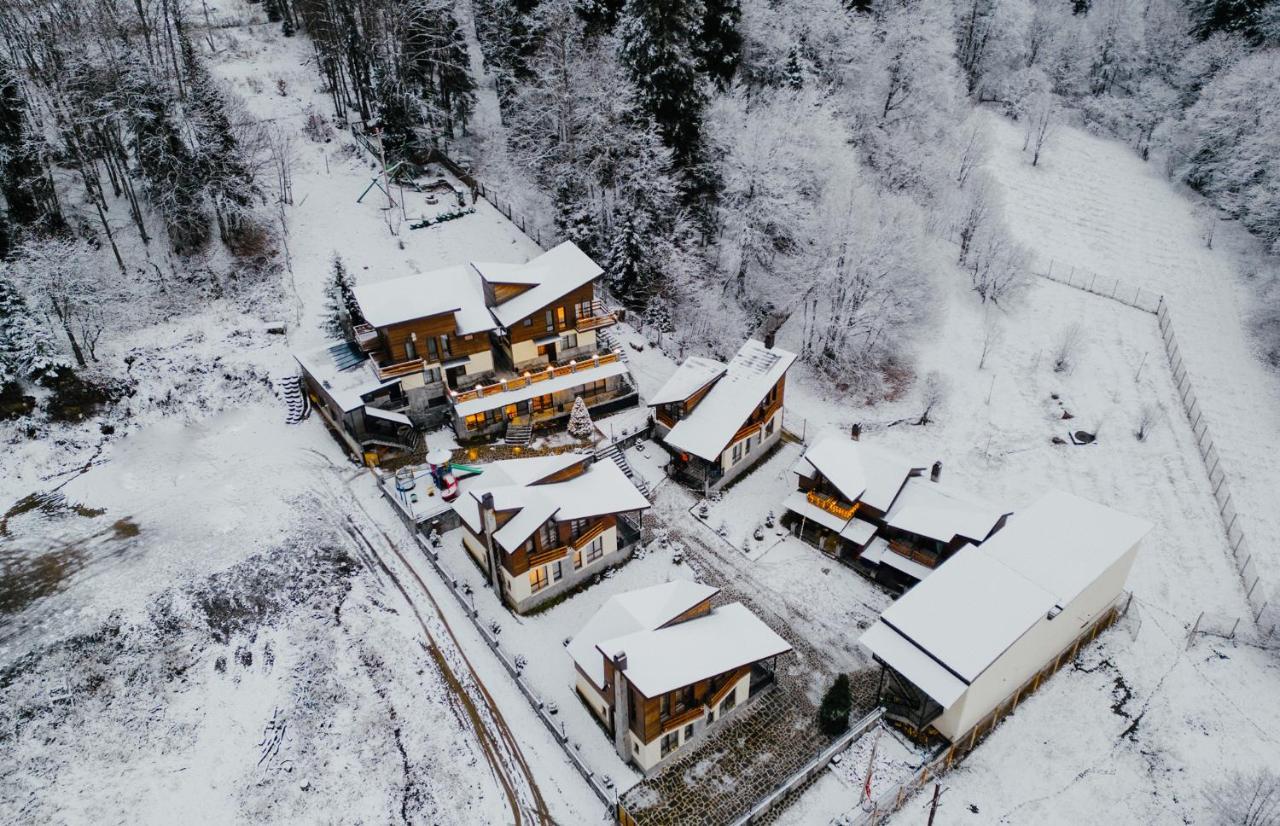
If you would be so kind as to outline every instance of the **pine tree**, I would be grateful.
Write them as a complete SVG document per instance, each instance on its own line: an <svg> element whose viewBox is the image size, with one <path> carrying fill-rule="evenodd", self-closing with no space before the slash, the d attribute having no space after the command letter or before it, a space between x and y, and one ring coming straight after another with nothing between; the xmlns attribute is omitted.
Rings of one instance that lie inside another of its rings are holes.
<svg viewBox="0 0 1280 826"><path fill-rule="evenodd" d="M641 111L655 122L665 144L672 149L677 166L688 169L699 161L702 138L703 112L707 96L701 77L698 53L704 10L703 4L697 0L627 0L619 26L619 60L637 90L636 101Z"/></svg>
<svg viewBox="0 0 1280 826"><path fill-rule="evenodd" d="M819 711L819 728L826 734L833 736L837 735L848 729L849 718L852 710L852 696L849 678L842 672L835 679L832 685L823 697Z"/></svg>
<svg viewBox="0 0 1280 826"><path fill-rule="evenodd" d="M25 299L6 272L0 270L0 362L4 363L6 371L12 376L29 379L52 379L63 371L70 371L70 365L59 353L46 327L35 320Z"/></svg>
<svg viewBox="0 0 1280 826"><path fill-rule="evenodd" d="M626 304L634 308L643 307L652 291L651 273L646 264L642 242L632 216L624 216L618 225L607 261L611 291Z"/></svg>
<svg viewBox="0 0 1280 826"><path fill-rule="evenodd" d="M553 196L556 211L555 226L561 238L572 241L589 255L596 255L599 251L599 228L596 213L592 206L589 192L576 170L566 169L557 176Z"/></svg>
<svg viewBox="0 0 1280 826"><path fill-rule="evenodd" d="M325 331L335 337L345 337L349 334L350 326L362 322L358 304L355 298L352 281L339 254L334 252L332 260L330 282L326 290L325 314L323 321Z"/></svg>
<svg viewBox="0 0 1280 826"><path fill-rule="evenodd" d="M790 88L797 89L802 88L804 84L804 72L800 59L800 51L798 46L791 46L782 74L782 82Z"/></svg>
<svg viewBox="0 0 1280 826"><path fill-rule="evenodd" d="M27 102L18 77L7 60L0 58L0 191L7 202L9 216L15 224L26 226L39 226L44 232L59 229L64 223L42 161L32 147L37 139L30 131L27 115Z"/></svg>
<svg viewBox="0 0 1280 826"><path fill-rule="evenodd" d="M596 431L588 409L582 397L577 396L573 405L567 427L569 435L582 440L590 439Z"/></svg>
<svg viewBox="0 0 1280 826"><path fill-rule="evenodd" d="M721 89L727 88L741 60L743 40L739 27L741 16L740 0L705 0L705 9L697 51L704 69Z"/></svg>

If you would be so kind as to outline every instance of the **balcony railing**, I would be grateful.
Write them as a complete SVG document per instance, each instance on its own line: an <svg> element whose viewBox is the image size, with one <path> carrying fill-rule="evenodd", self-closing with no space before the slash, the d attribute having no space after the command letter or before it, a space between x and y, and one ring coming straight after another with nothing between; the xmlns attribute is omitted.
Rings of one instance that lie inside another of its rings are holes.
<svg viewBox="0 0 1280 826"><path fill-rule="evenodd" d="M934 568L939 564L939 559L937 555L916 549L907 544L900 541L890 541L888 544L889 550L901 556L930 568Z"/></svg>
<svg viewBox="0 0 1280 826"><path fill-rule="evenodd" d="M588 331L612 325L618 321L616 313L605 309L599 300L593 300L591 304L592 316L576 319L575 326L578 331Z"/></svg>
<svg viewBox="0 0 1280 826"><path fill-rule="evenodd" d="M568 546L561 545L551 549L547 549L530 554L528 560L530 567L537 567L564 557L568 554Z"/></svg>
<svg viewBox="0 0 1280 826"><path fill-rule="evenodd" d="M816 491L809 491L806 498L809 503L846 521L854 516L858 509L860 502L847 505L843 504L836 497L822 494Z"/></svg>
<svg viewBox="0 0 1280 826"><path fill-rule="evenodd" d="M589 359L571 362L566 365L550 367L540 371L501 381L488 385L482 385L453 395L452 400L456 404L524 388L539 382L590 370L596 367L620 361L620 352L615 351L596 355Z"/></svg>
<svg viewBox="0 0 1280 826"><path fill-rule="evenodd" d="M397 362L374 362L374 367L379 379L383 381L421 371L425 365L423 358L416 358Z"/></svg>
<svg viewBox="0 0 1280 826"><path fill-rule="evenodd" d="M368 324L358 324L353 327L353 331L357 345L362 352L368 353L379 349L380 343L380 337L376 329Z"/></svg>

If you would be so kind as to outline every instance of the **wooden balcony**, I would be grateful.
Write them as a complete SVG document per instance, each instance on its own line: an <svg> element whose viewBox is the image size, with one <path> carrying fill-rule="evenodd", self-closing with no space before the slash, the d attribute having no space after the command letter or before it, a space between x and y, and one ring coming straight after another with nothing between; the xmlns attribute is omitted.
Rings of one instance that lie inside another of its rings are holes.
<svg viewBox="0 0 1280 826"><path fill-rule="evenodd" d="M607 522L601 520L580 536L571 542L572 547L576 549L580 549L593 540L605 532L609 526Z"/></svg>
<svg viewBox="0 0 1280 826"><path fill-rule="evenodd" d="M660 722L661 733L665 733L686 723L698 720L706 713L706 709L704 705L700 703L695 703L693 707L673 715Z"/></svg>
<svg viewBox="0 0 1280 826"><path fill-rule="evenodd" d="M504 380L488 385L481 385L466 391L459 392L452 397L453 403L457 404L513 390L517 390L547 380L590 370L600 366L620 361L620 354L616 351L596 355L591 358L571 362L565 365L549 367L535 373L530 373L514 378Z"/></svg>
<svg viewBox="0 0 1280 826"><path fill-rule="evenodd" d="M822 494L817 491L809 491L806 497L809 503L846 521L850 519L856 514L860 503L844 504L834 496Z"/></svg>
<svg viewBox="0 0 1280 826"><path fill-rule="evenodd" d="M374 362L374 367L379 379L385 381L414 373L423 369L425 365L424 359L419 358L395 362Z"/></svg>
<svg viewBox="0 0 1280 826"><path fill-rule="evenodd" d="M730 445L740 440L760 429L782 406L782 400L780 396L774 402L764 409L762 414L758 416L753 415L753 421L745 425L737 431L730 441Z"/></svg>
<svg viewBox="0 0 1280 826"><path fill-rule="evenodd" d="M357 345L362 352L369 353L379 349L380 345L380 337L376 329L368 324L358 324L353 327L353 331Z"/></svg>
<svg viewBox="0 0 1280 826"><path fill-rule="evenodd" d="M568 547L563 545L551 549L547 549L529 554L529 567L537 567L562 558L566 556L568 552Z"/></svg>
<svg viewBox="0 0 1280 826"><path fill-rule="evenodd" d="M940 560L935 554L925 552L914 548L907 544L900 541L890 541L888 544L889 550L903 557L929 568L934 568L938 565Z"/></svg>
<svg viewBox="0 0 1280 826"><path fill-rule="evenodd" d="M583 332L610 326L618 322L616 313L605 309L599 300L593 300L591 305L593 315L585 318L581 317L577 319L574 326L578 331Z"/></svg>

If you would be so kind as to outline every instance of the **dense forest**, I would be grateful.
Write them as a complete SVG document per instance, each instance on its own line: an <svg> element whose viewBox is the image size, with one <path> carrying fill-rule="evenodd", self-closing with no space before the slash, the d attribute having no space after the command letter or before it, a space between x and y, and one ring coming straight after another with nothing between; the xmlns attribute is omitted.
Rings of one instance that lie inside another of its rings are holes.
<svg viewBox="0 0 1280 826"><path fill-rule="evenodd" d="M337 124L379 129L392 155L431 145L466 144L477 100L465 26L474 21L483 63L497 84L505 156L515 197L548 205L555 236L575 241L604 265L614 297L685 347L711 351L765 325L791 324L808 365L835 380L872 392L903 372L908 343L926 317L940 269L958 268L979 302L1009 303L1028 273L1029 257L1004 228L995 190L981 170L985 142L979 107L991 108L1023 124L1028 163L1051 151L1054 127L1070 122L1119 139L1280 254L1280 3L1261 0L796 0L260 0L268 21L288 36L306 33ZM66 375L92 362L122 278L164 279L163 270L197 283L212 257L231 257L239 272L270 272L280 225L273 215L287 200L288 135L241 115L236 99L207 70L200 52L208 7L182 0L137 0L132 4L39 0L0 7L0 182L5 208L0 214L0 383ZM97 250L110 250L120 278L93 266ZM133 227L126 241L108 214L124 211Z"/></svg>

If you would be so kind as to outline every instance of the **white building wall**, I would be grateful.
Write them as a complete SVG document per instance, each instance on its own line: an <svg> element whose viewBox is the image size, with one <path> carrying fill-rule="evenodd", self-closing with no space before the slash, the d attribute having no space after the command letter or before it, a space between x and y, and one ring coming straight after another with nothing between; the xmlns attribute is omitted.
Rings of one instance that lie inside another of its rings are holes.
<svg viewBox="0 0 1280 826"><path fill-rule="evenodd" d="M537 345L531 340L527 340L514 343L511 347L512 364L518 367L540 358L537 352Z"/></svg>
<svg viewBox="0 0 1280 826"><path fill-rule="evenodd" d="M1056 617L1050 621L1046 615L1016 641L970 685L962 697L932 725L952 742L966 733L1036 673L1050 663L1065 649L1117 599L1122 592L1137 551L1136 543Z"/></svg>
<svg viewBox="0 0 1280 826"><path fill-rule="evenodd" d="M563 576L558 582L551 579L554 561L537 567L546 569L549 584L535 594L532 590L531 577L534 569L519 575L511 575L503 570L503 575L508 581L511 595L520 611L524 611L573 587L602 568L618 562L617 555L619 549L617 528L610 525L600 536L603 554L600 559L590 563L586 558L587 545L583 547L583 566L579 569L573 569L574 552L572 548L561 560Z"/></svg>
<svg viewBox="0 0 1280 826"><path fill-rule="evenodd" d="M462 532L463 545L484 570L488 571L487 551L482 541L473 536L469 530L464 526Z"/></svg>
<svg viewBox="0 0 1280 826"><path fill-rule="evenodd" d="M750 691L750 671L737 682L732 690L712 709L704 709L704 714L692 721L686 721L674 729L663 730L651 743L646 745L628 731L628 746L634 759L643 771L647 772L660 762L674 757L682 751L690 741L699 739L704 732L718 724L724 715L720 712L730 695L734 696L736 705L729 713L736 711L748 702ZM678 736L678 745L664 758L661 753L661 743L663 736L674 730ZM708 724L706 711L715 711L715 721ZM689 724L693 724L693 734L687 735Z"/></svg>
<svg viewBox="0 0 1280 826"><path fill-rule="evenodd" d="M587 678L583 676L581 672L575 669L576 680L575 685L579 693L586 701L597 718L608 728L609 722L609 702L598 688Z"/></svg>
<svg viewBox="0 0 1280 826"><path fill-rule="evenodd" d="M494 371L494 364L492 352L488 350L484 350L470 355L464 371L468 375L472 375Z"/></svg>
<svg viewBox="0 0 1280 826"><path fill-rule="evenodd" d="M723 473L722 479L717 483L717 488L740 475L751 467L775 444L780 440L783 420L783 409L779 408L770 419L765 421L751 436L730 444L720 456L720 463ZM752 440L751 453L744 453L735 464L733 460L734 445ZM772 422L772 432L767 436L763 435Z"/></svg>

